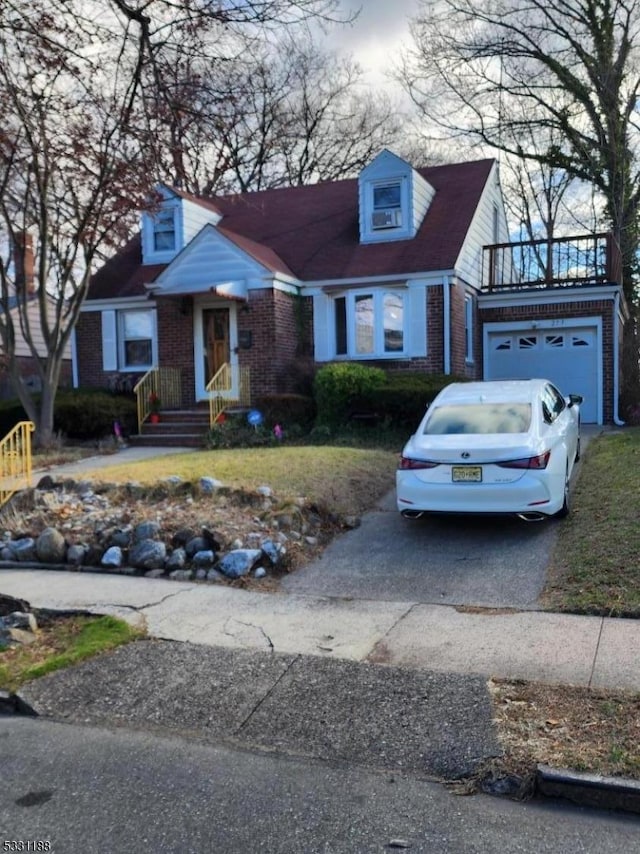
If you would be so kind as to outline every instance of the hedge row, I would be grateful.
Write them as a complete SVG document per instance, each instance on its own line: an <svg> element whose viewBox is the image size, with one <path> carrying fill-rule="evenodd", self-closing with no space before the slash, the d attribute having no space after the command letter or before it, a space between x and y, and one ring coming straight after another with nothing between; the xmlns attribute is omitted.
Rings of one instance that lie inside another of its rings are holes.
<svg viewBox="0 0 640 854"><path fill-rule="evenodd" d="M125 434L137 431L137 415L135 398L130 395L116 394L96 389L79 389L75 390L62 390L57 393L54 409L54 430L66 437L76 439L97 439L113 434L113 423L118 420ZM6 435L18 422L28 419L25 411L19 401L13 400L0 403L0 436Z"/></svg>

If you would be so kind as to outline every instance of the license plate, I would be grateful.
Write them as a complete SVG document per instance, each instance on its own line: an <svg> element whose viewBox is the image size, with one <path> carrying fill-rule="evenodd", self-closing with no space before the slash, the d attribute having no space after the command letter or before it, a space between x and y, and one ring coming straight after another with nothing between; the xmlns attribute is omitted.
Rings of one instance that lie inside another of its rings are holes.
<svg viewBox="0 0 640 854"><path fill-rule="evenodd" d="M452 482L482 482L482 466L452 466Z"/></svg>

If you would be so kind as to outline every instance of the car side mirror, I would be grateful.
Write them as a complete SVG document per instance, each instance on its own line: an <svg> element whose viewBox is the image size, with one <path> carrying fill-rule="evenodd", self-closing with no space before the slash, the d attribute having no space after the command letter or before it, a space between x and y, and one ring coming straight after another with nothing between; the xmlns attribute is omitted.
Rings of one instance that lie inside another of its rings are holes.
<svg viewBox="0 0 640 854"><path fill-rule="evenodd" d="M576 394L570 394L568 397L568 406L570 407L582 404L584 399L582 395Z"/></svg>

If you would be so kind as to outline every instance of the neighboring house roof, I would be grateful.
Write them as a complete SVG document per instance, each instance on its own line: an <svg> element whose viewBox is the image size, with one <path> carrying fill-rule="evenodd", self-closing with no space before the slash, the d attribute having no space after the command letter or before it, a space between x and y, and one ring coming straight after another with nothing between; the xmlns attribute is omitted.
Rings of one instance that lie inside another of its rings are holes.
<svg viewBox="0 0 640 854"><path fill-rule="evenodd" d="M141 265L141 238L139 233L104 264L92 277L88 294L88 299L107 299L115 297L123 297L146 296L147 292L144 286L152 282L156 277L167 265Z"/></svg>
<svg viewBox="0 0 640 854"><path fill-rule="evenodd" d="M202 199L177 191L178 195L204 205L222 214L223 219L217 228L237 245L270 270L294 276L304 282L381 276L453 269L495 161L488 159L473 162L429 167L417 170L437 192L414 239L360 244L358 180L354 179ZM145 293L144 285L152 281L167 265L141 266L140 237L135 237L93 277L88 299L141 295Z"/></svg>

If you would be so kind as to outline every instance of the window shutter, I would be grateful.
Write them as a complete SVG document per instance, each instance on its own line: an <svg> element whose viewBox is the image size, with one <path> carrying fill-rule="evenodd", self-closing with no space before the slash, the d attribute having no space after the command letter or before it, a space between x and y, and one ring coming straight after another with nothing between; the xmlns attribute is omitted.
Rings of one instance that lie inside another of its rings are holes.
<svg viewBox="0 0 640 854"><path fill-rule="evenodd" d="M409 299L410 336L409 347L409 355L413 357L423 357L427 355L427 337L426 333L427 325L427 311L426 288L424 285L410 288L408 293Z"/></svg>
<svg viewBox="0 0 640 854"><path fill-rule="evenodd" d="M117 354L116 310L107 310L102 312L102 344L103 366L103 371L114 371L118 369Z"/></svg>
<svg viewBox="0 0 640 854"><path fill-rule="evenodd" d="M314 339L314 347L315 361L327 361L332 358L333 352L333 347L329 337L332 326L330 322L330 315L333 305L333 301L325 294L318 294L313 297L313 317Z"/></svg>

